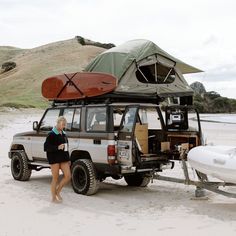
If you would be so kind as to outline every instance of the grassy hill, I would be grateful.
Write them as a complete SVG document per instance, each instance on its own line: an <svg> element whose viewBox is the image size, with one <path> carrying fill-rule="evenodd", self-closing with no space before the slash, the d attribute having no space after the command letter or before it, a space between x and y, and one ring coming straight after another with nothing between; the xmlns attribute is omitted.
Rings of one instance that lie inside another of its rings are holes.
<svg viewBox="0 0 236 236"><path fill-rule="evenodd" d="M2 64L1 62L5 62L5 61L9 60L14 57L18 54L23 52L24 50L19 48L7 46L0 46L0 60L0 64Z"/></svg>
<svg viewBox="0 0 236 236"><path fill-rule="evenodd" d="M52 43L31 49L22 49L11 47L0 47L0 66L7 61L11 61L15 62L17 67L7 72L0 71L0 106L27 107L34 107L43 108L47 106L48 104L47 100L42 97L41 92L41 84L44 79L53 75L81 71L89 62L89 61L106 49L90 45L83 45L79 44L77 38L73 39Z"/></svg>

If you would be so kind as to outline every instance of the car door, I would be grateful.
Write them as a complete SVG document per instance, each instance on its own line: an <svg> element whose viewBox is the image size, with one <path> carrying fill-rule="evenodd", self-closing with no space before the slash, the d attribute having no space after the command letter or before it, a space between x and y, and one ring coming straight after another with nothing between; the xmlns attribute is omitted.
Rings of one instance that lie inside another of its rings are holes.
<svg viewBox="0 0 236 236"><path fill-rule="evenodd" d="M137 118L138 110L139 110L139 106L127 106L123 115L121 122L120 128L118 132L117 151L117 159L118 161L121 165L132 166L134 161L134 158L132 154L132 151L134 143L134 131Z"/></svg>
<svg viewBox="0 0 236 236"><path fill-rule="evenodd" d="M40 122L39 125L38 129L35 135L31 139L31 144L32 156L35 162L36 161L45 161L46 159L46 152L44 152L44 143L48 134L56 124L57 118L59 117L60 113L60 109L58 108L54 108L52 109L48 109L45 113Z"/></svg>
<svg viewBox="0 0 236 236"><path fill-rule="evenodd" d="M109 144L108 133L108 117L107 106L88 106L90 107L86 107L85 120L86 120L85 125L85 132L82 133L80 139L80 150L88 151L94 163L104 163L104 160L107 160L107 149Z"/></svg>

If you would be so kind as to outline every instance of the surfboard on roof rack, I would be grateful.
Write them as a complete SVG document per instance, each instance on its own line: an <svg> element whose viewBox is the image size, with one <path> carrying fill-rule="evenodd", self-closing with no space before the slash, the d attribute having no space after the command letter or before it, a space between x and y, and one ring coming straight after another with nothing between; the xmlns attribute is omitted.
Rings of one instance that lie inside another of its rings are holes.
<svg viewBox="0 0 236 236"><path fill-rule="evenodd" d="M45 79L42 84L42 95L49 100L57 101L74 100L78 100L87 98L99 96L113 91L116 87L116 83L117 81L115 77L111 75L103 73L85 72L77 72L75 73L58 75Z"/></svg>

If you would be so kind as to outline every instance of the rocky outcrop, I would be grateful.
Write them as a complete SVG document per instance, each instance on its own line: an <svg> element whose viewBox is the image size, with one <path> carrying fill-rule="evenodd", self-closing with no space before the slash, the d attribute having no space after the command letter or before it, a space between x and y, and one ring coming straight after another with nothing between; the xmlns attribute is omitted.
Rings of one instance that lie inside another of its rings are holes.
<svg viewBox="0 0 236 236"><path fill-rule="evenodd" d="M193 105L197 108L200 113L229 113L236 112L236 100L223 97L221 95L214 91L206 91L206 90L203 84L199 82L195 82L190 85L193 90L194 90Z"/></svg>
<svg viewBox="0 0 236 236"><path fill-rule="evenodd" d="M110 43L105 43L95 42L91 40L83 38L84 37L79 36L75 36L75 37L79 44L80 43L82 45L90 45L99 47L107 49L109 49L116 46L114 45L116 44Z"/></svg>
<svg viewBox="0 0 236 236"><path fill-rule="evenodd" d="M205 94L206 92L206 90L204 86L201 82L196 81L196 82L193 83L189 86L192 88L196 94Z"/></svg>

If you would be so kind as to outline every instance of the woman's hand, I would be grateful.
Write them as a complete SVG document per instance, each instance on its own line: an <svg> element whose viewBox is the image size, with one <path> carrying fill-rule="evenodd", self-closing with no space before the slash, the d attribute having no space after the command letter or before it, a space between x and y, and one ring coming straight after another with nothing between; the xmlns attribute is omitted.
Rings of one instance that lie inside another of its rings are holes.
<svg viewBox="0 0 236 236"><path fill-rule="evenodd" d="M66 145L62 144L58 146L58 150L62 150L66 147L64 146Z"/></svg>

